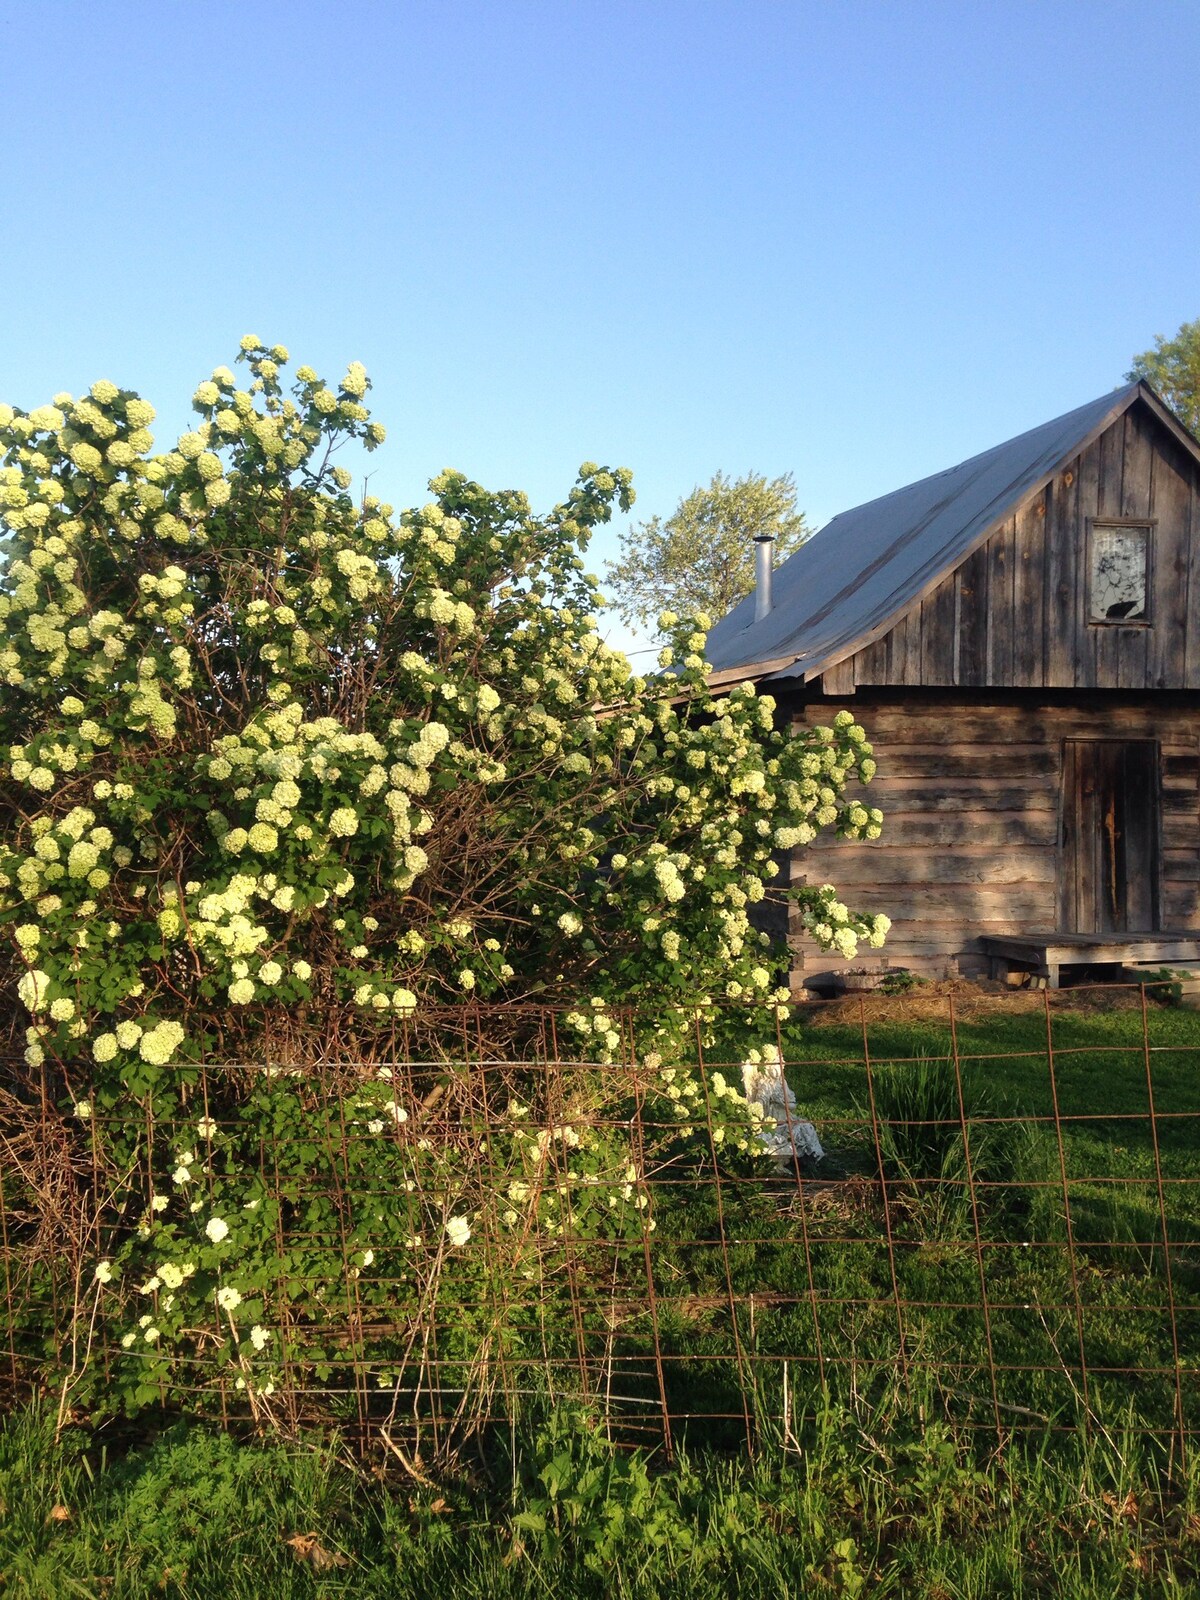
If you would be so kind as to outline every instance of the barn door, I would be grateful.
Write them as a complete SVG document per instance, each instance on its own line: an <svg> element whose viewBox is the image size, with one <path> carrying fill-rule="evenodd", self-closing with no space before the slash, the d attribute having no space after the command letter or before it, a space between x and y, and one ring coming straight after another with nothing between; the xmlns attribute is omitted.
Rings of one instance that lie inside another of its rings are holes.
<svg viewBox="0 0 1200 1600"><path fill-rule="evenodd" d="M1157 742L1147 741L1067 740L1064 747L1060 907L1063 931L1090 934L1157 931L1158 919L1159 758Z"/></svg>

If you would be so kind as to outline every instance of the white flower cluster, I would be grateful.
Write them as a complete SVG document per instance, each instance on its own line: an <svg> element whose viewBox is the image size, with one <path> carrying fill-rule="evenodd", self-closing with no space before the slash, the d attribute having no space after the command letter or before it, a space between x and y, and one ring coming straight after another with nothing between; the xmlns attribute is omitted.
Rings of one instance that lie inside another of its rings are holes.
<svg viewBox="0 0 1200 1600"><path fill-rule="evenodd" d="M891 923L887 915L875 915L864 923L841 902L833 885L825 884L813 891L809 904L804 907L802 915L806 929L824 949L833 949L846 958L853 958L857 952L860 937L872 948L882 948Z"/></svg>
<svg viewBox="0 0 1200 1600"><path fill-rule="evenodd" d="M136 1050L142 1060L153 1065L165 1065L176 1058L185 1038L185 1028L174 1019L165 1019L149 1025L131 1019L120 1023L114 1032L106 1032L96 1035L92 1043L92 1057L98 1064L113 1060L120 1050Z"/></svg>
<svg viewBox="0 0 1200 1600"><path fill-rule="evenodd" d="M686 886L677 861L664 855L654 863L653 869L655 877L664 896L669 901L677 901L682 899L686 892Z"/></svg>
<svg viewBox="0 0 1200 1600"><path fill-rule="evenodd" d="M620 1033L602 997L592 997L588 1011L573 1010L565 1014L563 1020L565 1025L576 1032L589 1043L600 1061L606 1063L615 1060L621 1044Z"/></svg>

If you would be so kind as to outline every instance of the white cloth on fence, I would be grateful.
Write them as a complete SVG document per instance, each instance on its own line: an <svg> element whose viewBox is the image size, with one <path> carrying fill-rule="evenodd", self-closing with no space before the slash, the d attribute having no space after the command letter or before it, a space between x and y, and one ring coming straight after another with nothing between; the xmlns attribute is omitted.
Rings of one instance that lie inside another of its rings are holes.
<svg viewBox="0 0 1200 1600"><path fill-rule="evenodd" d="M765 1119L773 1119L774 1127L761 1127L758 1136L783 1170L793 1169L795 1157L816 1161L823 1159L824 1151L812 1122L797 1117L795 1096L786 1081L783 1065L774 1046L765 1046L761 1052L761 1062L747 1061L743 1066L744 1093L748 1103L760 1105Z"/></svg>

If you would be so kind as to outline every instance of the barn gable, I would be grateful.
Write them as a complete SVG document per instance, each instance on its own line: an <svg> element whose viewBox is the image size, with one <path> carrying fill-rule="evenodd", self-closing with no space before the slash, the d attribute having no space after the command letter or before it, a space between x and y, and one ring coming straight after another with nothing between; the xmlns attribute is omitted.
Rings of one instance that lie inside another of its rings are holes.
<svg viewBox="0 0 1200 1600"><path fill-rule="evenodd" d="M1173 689L1200 688L1200 606L1189 607L1189 594L1200 598L1200 466L1143 403L1135 403L1056 473L1047 484L1004 520L923 598L910 605L882 635L822 671L826 693L851 694L860 686L889 684L931 687ZM1146 619L1133 622L1092 621L1091 593L1096 529L1149 529Z"/></svg>
<svg viewBox="0 0 1200 1600"><path fill-rule="evenodd" d="M859 685L1024 688L1200 688L1200 607L1189 620L1188 595L1200 595L1200 527L1193 538L1200 498L1200 448L1147 386L1138 383L1093 402L949 470L837 517L779 568L774 579L775 606L766 618L754 623L752 596L716 625L707 649L719 682L744 674L821 683L826 693L849 694ZM1145 619L1121 625L1091 622L1091 565L1097 523L1112 537L1121 524L1146 527L1150 591Z"/></svg>

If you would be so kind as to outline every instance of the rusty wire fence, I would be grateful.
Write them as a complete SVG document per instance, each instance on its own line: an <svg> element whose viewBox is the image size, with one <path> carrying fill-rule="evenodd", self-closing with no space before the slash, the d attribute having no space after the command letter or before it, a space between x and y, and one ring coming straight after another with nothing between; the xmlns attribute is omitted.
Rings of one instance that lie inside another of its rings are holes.
<svg viewBox="0 0 1200 1600"><path fill-rule="evenodd" d="M497 1055L482 1008L461 1008L422 1036L392 1035L365 1061L211 1063L180 1069L167 1108L90 1102L50 1069L6 1068L0 1203L4 1363L15 1392L39 1383L68 1415L158 1403L280 1427L332 1420L354 1438L429 1457L545 1403L589 1404L618 1438L754 1449L829 1402L941 1416L996 1436L1079 1428L1142 1430L1184 1455L1196 1431L1200 1322L1200 1017L1159 1003L1151 990L1105 990L991 1000L983 1012L951 997L842 1003L801 1022L744 1006L690 1018L670 1049L655 1053L632 1014L612 1016L604 1052L580 1049L570 1007L505 1014L508 1045ZM796 1100L770 1093L776 1051ZM751 1084L764 1109L743 1100L753 1050Z"/></svg>

